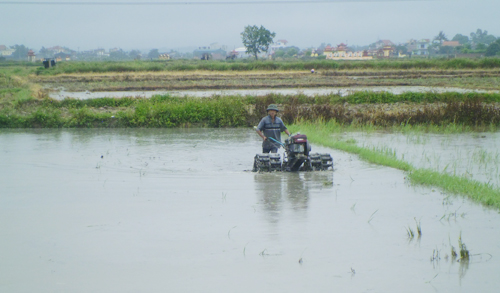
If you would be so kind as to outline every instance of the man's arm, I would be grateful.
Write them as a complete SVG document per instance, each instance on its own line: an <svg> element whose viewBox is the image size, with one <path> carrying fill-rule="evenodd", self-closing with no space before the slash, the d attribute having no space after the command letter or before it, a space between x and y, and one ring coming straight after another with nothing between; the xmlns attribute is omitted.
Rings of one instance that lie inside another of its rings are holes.
<svg viewBox="0 0 500 293"><path fill-rule="evenodd" d="M255 129L258 135L264 140L268 139L266 138L268 137L265 137L263 133L257 128Z"/></svg>

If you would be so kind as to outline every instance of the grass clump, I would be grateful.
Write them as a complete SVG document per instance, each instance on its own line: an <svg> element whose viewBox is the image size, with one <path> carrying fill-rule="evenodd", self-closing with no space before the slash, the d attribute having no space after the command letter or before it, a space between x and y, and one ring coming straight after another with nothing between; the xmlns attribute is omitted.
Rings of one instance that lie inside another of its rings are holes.
<svg viewBox="0 0 500 293"><path fill-rule="evenodd" d="M462 242L461 233L460 233L458 241L459 245L460 253L460 261L464 261L468 262L470 258L470 254L469 251L466 246L465 243Z"/></svg>
<svg viewBox="0 0 500 293"><path fill-rule="evenodd" d="M0 128L33 128L82 127L90 128L95 127L177 127L193 125L212 127L232 127L245 126L249 117L241 99L233 99L226 97L217 97L200 99L192 98L179 98L167 96L157 96L150 99L121 99L67 100L60 101L48 99L41 100L31 99L21 101L19 100L7 107L0 109Z"/></svg>

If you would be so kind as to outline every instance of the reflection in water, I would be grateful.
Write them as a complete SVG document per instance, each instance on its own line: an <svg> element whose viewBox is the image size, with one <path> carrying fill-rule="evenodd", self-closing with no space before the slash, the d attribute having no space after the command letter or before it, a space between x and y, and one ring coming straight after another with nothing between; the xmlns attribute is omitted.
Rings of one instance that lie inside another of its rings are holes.
<svg viewBox="0 0 500 293"><path fill-rule="evenodd" d="M459 263L459 278L461 282L461 279L465 277L466 274L468 269L469 269L469 260L461 260Z"/></svg>
<svg viewBox="0 0 500 293"><path fill-rule="evenodd" d="M260 200L266 213L269 223L278 223L281 214L290 210L299 215L305 216L305 215L311 195L315 191L333 187L333 171L316 171L314 172L287 172L265 173L259 173L255 175L256 190L260 196Z"/></svg>

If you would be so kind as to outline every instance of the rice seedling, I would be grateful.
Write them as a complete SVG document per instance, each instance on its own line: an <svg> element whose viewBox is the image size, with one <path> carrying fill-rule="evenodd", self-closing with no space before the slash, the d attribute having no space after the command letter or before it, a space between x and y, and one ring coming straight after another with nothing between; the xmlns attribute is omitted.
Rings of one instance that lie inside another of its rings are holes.
<svg viewBox="0 0 500 293"><path fill-rule="evenodd" d="M378 209L374 211L369 218L367 222L369 223L373 220L374 216L378 211Z"/></svg>
<svg viewBox="0 0 500 293"><path fill-rule="evenodd" d="M230 234L231 230L237 227L238 226L235 226L230 229L229 230L227 234L227 236L230 240Z"/></svg>
<svg viewBox="0 0 500 293"><path fill-rule="evenodd" d="M416 224L417 234L418 232L418 237L420 238L422 234L421 223L421 222L416 220L416 218L414 218Z"/></svg>
<svg viewBox="0 0 500 293"><path fill-rule="evenodd" d="M458 255L454 246L451 246L451 254L453 262L455 259L456 261L456 259Z"/></svg>
<svg viewBox="0 0 500 293"><path fill-rule="evenodd" d="M408 227L406 229L407 231L407 235L410 240L412 240L413 239L415 234L414 235L414 231L410 228L412 227Z"/></svg>
<svg viewBox="0 0 500 293"><path fill-rule="evenodd" d="M439 262L441 258L440 253L440 251L436 248L435 250L434 248L432 255L430 259L430 261L434 263L435 262Z"/></svg>
<svg viewBox="0 0 500 293"><path fill-rule="evenodd" d="M438 272L435 276L428 281L424 282L427 283L431 283L431 281L435 279L439 274Z"/></svg>
<svg viewBox="0 0 500 293"><path fill-rule="evenodd" d="M462 262L468 262L470 257L470 253L465 244L465 243L462 242L462 235L461 231L459 237L458 241L460 253L460 257L459 261Z"/></svg>

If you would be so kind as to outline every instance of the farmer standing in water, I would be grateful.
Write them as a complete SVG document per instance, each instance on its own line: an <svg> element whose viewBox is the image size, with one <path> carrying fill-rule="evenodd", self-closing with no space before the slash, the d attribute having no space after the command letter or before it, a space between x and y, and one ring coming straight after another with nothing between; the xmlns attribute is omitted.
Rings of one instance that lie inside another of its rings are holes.
<svg viewBox="0 0 500 293"><path fill-rule="evenodd" d="M262 145L263 149L263 153L276 153L280 145L269 138L272 138L280 142L281 142L281 132L285 132L289 136L291 135L289 131L286 127L281 119L277 115L279 110L276 104L270 104L266 110L268 115L263 118L258 125L256 131L262 138L264 140Z"/></svg>

